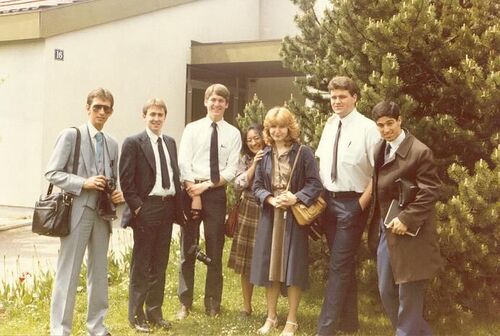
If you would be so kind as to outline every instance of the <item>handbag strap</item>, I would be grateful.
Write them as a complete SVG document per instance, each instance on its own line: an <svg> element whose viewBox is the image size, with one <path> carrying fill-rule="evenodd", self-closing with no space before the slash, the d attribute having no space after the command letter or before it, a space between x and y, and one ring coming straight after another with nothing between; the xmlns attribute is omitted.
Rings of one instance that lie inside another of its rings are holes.
<svg viewBox="0 0 500 336"><path fill-rule="evenodd" d="M74 147L74 156L73 161L72 174L76 175L78 168L80 152L80 148L81 138L80 130L76 127L71 127L76 130L76 139ZM47 192L47 196L51 194L53 189L53 185L54 184L50 183L49 184Z"/></svg>
<svg viewBox="0 0 500 336"><path fill-rule="evenodd" d="M303 146L301 144L296 155L290 174L290 177L288 181L287 186L285 190L286 191L288 191L290 186L292 176L296 166L301 150Z"/></svg>

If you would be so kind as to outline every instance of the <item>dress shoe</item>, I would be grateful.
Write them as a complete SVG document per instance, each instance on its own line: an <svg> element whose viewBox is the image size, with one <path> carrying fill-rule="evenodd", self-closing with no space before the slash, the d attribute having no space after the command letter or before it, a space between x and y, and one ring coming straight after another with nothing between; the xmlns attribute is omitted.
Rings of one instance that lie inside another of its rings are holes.
<svg viewBox="0 0 500 336"><path fill-rule="evenodd" d="M211 317L215 317L220 314L220 306L217 306L214 302L212 298L210 298L208 305L205 310L206 315L210 316Z"/></svg>
<svg viewBox="0 0 500 336"><path fill-rule="evenodd" d="M265 335L270 333L270 331L278 326L278 319L276 315L275 319L267 318L263 326L259 329L258 329L257 333L261 335Z"/></svg>
<svg viewBox="0 0 500 336"><path fill-rule="evenodd" d="M178 320L182 320L188 317L190 313L190 308L184 305L181 305L181 306L176 316L176 317Z"/></svg>
<svg viewBox="0 0 500 336"><path fill-rule="evenodd" d="M172 324L170 322L163 319L159 319L161 320L154 321L150 321L150 325L156 328L160 328L164 330L169 330L172 328Z"/></svg>
<svg viewBox="0 0 500 336"><path fill-rule="evenodd" d="M147 324L143 322L133 322L135 323L130 323L131 326L135 331L143 333L147 333L151 332L151 330Z"/></svg>
<svg viewBox="0 0 500 336"><path fill-rule="evenodd" d="M205 313L207 313L205 314L211 317L215 317L219 315L220 313L220 308L215 308L213 307L209 309L206 309Z"/></svg>
<svg viewBox="0 0 500 336"><path fill-rule="evenodd" d="M281 336L294 336L298 329L298 325L296 322L288 321L287 320L285 327L285 328L280 335ZM286 331L284 330L287 329Z"/></svg>

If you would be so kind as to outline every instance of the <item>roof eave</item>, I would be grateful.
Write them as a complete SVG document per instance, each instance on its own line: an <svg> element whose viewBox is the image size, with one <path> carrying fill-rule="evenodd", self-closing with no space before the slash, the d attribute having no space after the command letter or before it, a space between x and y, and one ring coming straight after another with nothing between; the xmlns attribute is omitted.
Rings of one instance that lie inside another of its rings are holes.
<svg viewBox="0 0 500 336"><path fill-rule="evenodd" d="M68 5L23 13L0 15L0 43L5 42L14 41L43 39L49 37L127 18L163 9L196 1L198 0L158 0L154 1L132 0L128 0L126 6L123 5L123 0L91 0L93 1L79 2Z"/></svg>

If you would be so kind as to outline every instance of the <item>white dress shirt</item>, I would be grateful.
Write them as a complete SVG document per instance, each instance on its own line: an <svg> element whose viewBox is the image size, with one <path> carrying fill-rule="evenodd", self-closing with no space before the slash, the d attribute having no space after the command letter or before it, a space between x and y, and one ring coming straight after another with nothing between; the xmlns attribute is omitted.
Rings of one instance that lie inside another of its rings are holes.
<svg viewBox="0 0 500 336"><path fill-rule="evenodd" d="M179 165L181 177L181 181L185 181L206 180L210 179L210 142L213 129L211 125L213 121L207 116L206 117L190 123L185 128L181 140L179 150ZM225 121L221 120L217 122L219 168L220 176L227 182L233 180L236 174L241 147L241 136L239 130Z"/></svg>
<svg viewBox="0 0 500 336"><path fill-rule="evenodd" d="M325 188L330 191L337 192L354 191L359 193L363 192L371 179L374 162L374 145L380 141L380 135L375 122L364 116L355 109L342 119L335 115L328 119L323 130L319 145L316 151L316 155L320 160L319 166L321 179ZM331 179L334 142L339 123L340 119L342 124L338 147L337 158L337 177L333 183Z"/></svg>
<svg viewBox="0 0 500 336"><path fill-rule="evenodd" d="M94 155L96 151L96 137L95 139L96 134L100 132L104 134L103 132L98 130L94 127L90 121L89 122L88 120L87 125L89 132L90 137L92 141Z"/></svg>
<svg viewBox="0 0 500 336"><path fill-rule="evenodd" d="M167 189L162 187L161 165L157 141L159 137L155 134L148 128L146 128L146 131L151 143L154 155L155 161L155 166L156 172L155 183L153 188L149 194L149 196L171 196L175 195L175 188L173 180L173 171L171 167L171 163L170 156L165 143L161 137L162 146L165 154L166 160L170 183L170 187Z"/></svg>
<svg viewBox="0 0 500 336"><path fill-rule="evenodd" d="M388 158L390 159L391 158L395 155L395 153L405 138L405 134L404 130L401 130L401 132L396 139L391 142L387 142L390 146L390 150Z"/></svg>

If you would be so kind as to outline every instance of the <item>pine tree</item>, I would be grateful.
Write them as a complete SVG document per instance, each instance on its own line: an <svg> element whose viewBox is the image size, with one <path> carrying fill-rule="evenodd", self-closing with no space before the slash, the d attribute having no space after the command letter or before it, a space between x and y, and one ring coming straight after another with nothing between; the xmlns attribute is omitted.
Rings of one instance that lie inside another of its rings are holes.
<svg viewBox="0 0 500 336"><path fill-rule="evenodd" d="M285 66L306 76L296 79L296 83L301 91L313 104L312 109L328 115L330 111L325 95L329 79L335 75L346 75L357 81L361 87L361 97L358 103L358 109L367 115L375 104L384 99L394 100L401 106L404 126L432 148L436 157L440 158L442 177L446 179L445 168L454 161L471 168L479 158L488 158L488 154L498 143L500 92L500 35L496 13L500 12L500 2L496 0L330 0L331 4L321 18L314 10L315 0L292 0L302 11L295 19L300 31L299 35L285 38L282 51L283 62ZM310 110L299 110L296 114L309 114ZM304 132L313 134L319 131L314 128Z"/></svg>
<svg viewBox="0 0 500 336"><path fill-rule="evenodd" d="M255 123L263 125L264 118L267 111L263 103L255 93L252 99L249 103L248 102L245 106L243 113L237 116L236 119L238 127L242 133L253 123Z"/></svg>
<svg viewBox="0 0 500 336"><path fill-rule="evenodd" d="M440 319L443 324L448 323L458 325L463 324L471 317L471 313L481 316L487 316L500 311L499 253L500 231L499 221L500 209L500 146L491 153L492 169L484 159L476 162L473 176L469 174L467 168L457 164L452 164L448 170L448 174L458 185L458 194L452 197L448 202L437 204L438 219L438 229L441 252L446 261L445 270L435 279L429 292L428 311L431 317Z"/></svg>
<svg viewBox="0 0 500 336"><path fill-rule="evenodd" d="M331 0L328 8L322 13L315 12L315 0L290 0L301 9L295 20L300 31L298 35L286 37L282 46L283 64L292 70L305 75L295 80L297 86L311 104L306 107L290 100L289 106L299 119L305 142L315 146L322 130L324 122L330 113L327 88L328 82L334 75L344 75L352 78L360 85L361 91L357 107L360 112L369 116L371 108L381 100L393 100L401 106L404 126L432 149L440 167L441 177L457 194L446 202L438 204L440 245L447 264L445 270L433 281L429 295L427 314L433 319L440 319L442 323L464 323L474 314L490 314L499 311L498 250L499 177L498 146L500 142L500 93L500 37L497 14L500 10L500 0ZM367 258L367 252L364 248L360 254L361 264L358 273L365 291L373 302L378 300L374 286L376 274L374 261ZM474 169L473 177L467 174Z"/></svg>

